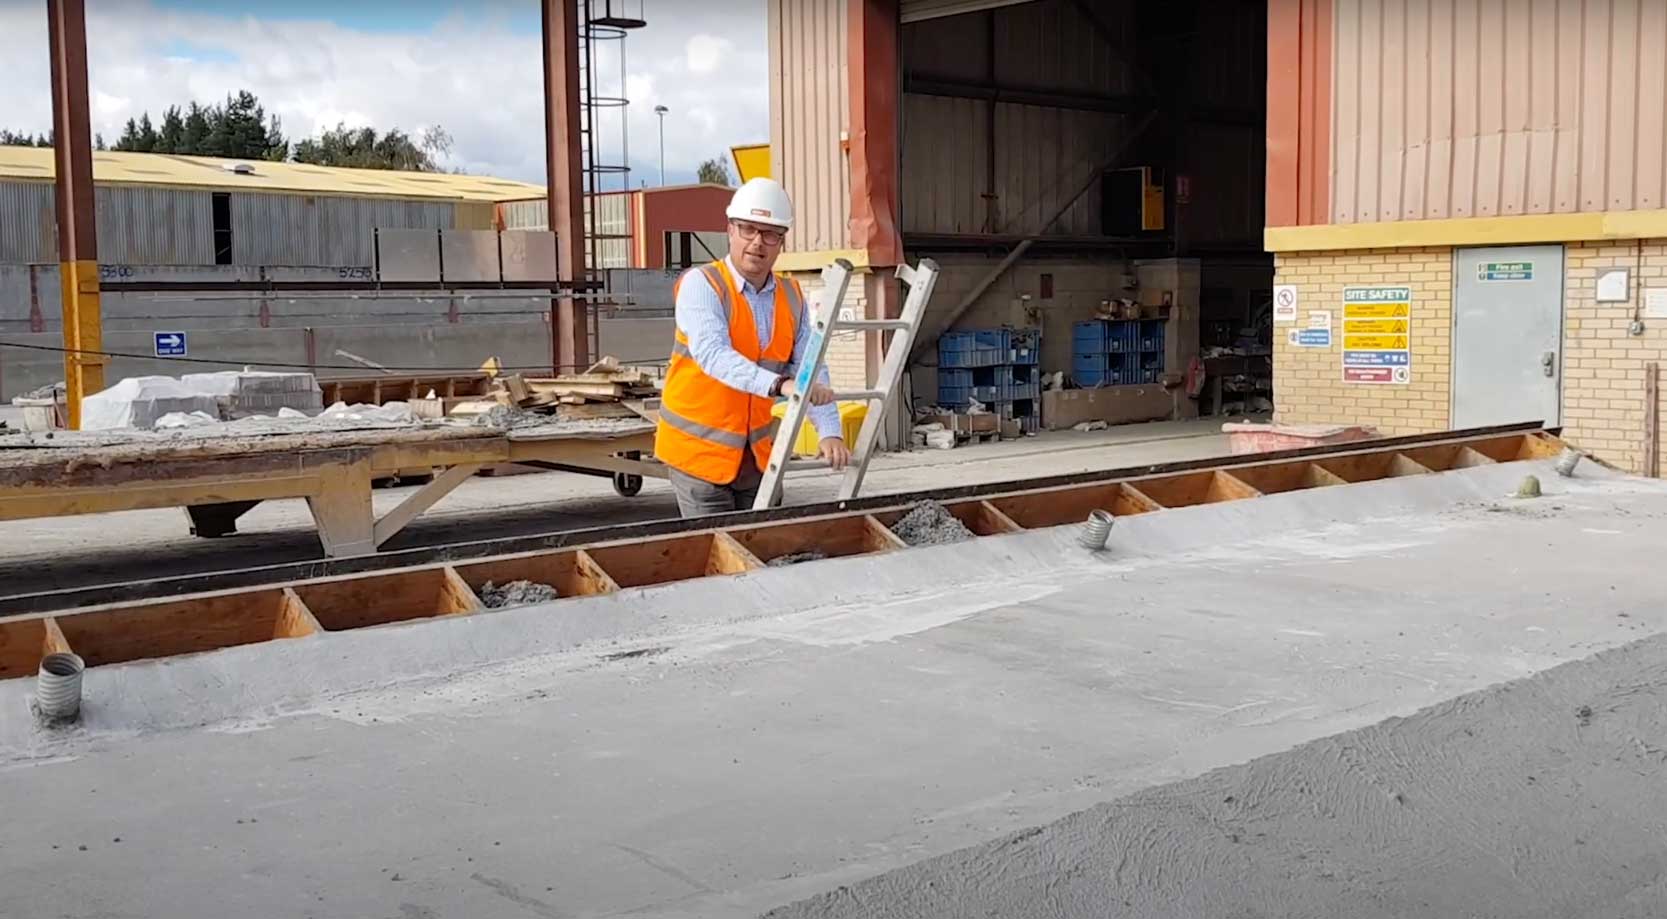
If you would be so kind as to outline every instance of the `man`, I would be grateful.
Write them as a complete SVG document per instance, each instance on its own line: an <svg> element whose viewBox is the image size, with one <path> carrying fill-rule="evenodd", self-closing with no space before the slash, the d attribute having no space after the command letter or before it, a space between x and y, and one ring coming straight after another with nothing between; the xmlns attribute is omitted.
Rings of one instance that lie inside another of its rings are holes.
<svg viewBox="0 0 1667 919"><path fill-rule="evenodd" d="M729 256L683 274L675 286L675 339L662 396L655 454L667 466L681 514L686 517L751 509L773 446L775 427L771 409L777 397L791 397L796 391L795 379L811 335L804 298L798 283L772 272L793 221L792 204L783 188L771 179L754 178L738 189L727 208ZM811 406L808 418L820 437L820 454L835 470L844 469L850 458L825 367L804 395Z"/></svg>

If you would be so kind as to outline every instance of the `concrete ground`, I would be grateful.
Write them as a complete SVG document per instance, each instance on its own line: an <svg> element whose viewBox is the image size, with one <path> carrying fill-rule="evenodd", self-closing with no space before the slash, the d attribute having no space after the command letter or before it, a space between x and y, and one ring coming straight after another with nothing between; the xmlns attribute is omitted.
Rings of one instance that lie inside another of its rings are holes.
<svg viewBox="0 0 1667 919"><path fill-rule="evenodd" d="M77 584L117 582L308 560L323 555L304 500L263 503L239 520L239 535L211 541L190 536L182 509L166 509L0 523L7 548L0 556L0 596L27 594ZM877 456L871 466L863 494L880 494L1209 457L1229 453L1219 418L1131 425L1095 432L1052 432L1015 441L964 446L950 451L926 450ZM389 549L554 532L677 516L670 487L662 480L648 479L640 496L627 499L616 494L609 479L561 473L472 478L385 545ZM804 473L789 479L786 501L804 503L835 498L839 478L826 473ZM374 501L379 516L397 506L414 488L378 489Z"/></svg>
<svg viewBox="0 0 1667 919"><path fill-rule="evenodd" d="M1659 903L1667 739L1659 713L1661 651L1596 657L1574 689L1534 674L1664 631L1667 582L1652 576L1667 538L1667 485L1602 472L1562 481L1543 463L1521 463L1289 493L1120 519L1106 554L1085 554L1068 527L681 583L462 618L351 631L89 670L84 725L62 734L38 731L24 714L28 680L0 681L0 889L19 916L747 916L799 901L785 916L912 915L911 903L1010 906L1015 900L951 900L865 879L917 865L926 880L977 877L986 889L1030 894L1021 916L1648 915L1597 906ZM1300 770L1267 765L1135 799L1141 830L1125 836L1101 813L985 847L1012 832L1429 707L1407 747L1395 723L1308 752ZM1123 907L1095 897L1116 887L1124 865L1149 881ZM1532 502L1504 498L1528 470L1540 474L1548 495ZM1477 780L1474 796L1429 779L1431 761ZM1516 802L1565 801L1566 826L1525 814ZM1512 739L1485 732L1555 715L1556 727ZM1393 813L1383 837L1351 838L1345 830ZM1528 893L1477 899L1512 884L1548 894L1536 913ZM1232 878L1254 880L1251 913L1233 898ZM922 861L973 848L972 869ZM1505 682L1486 702L1445 701ZM1545 769L1556 794L1521 790ZM1376 875L1359 875L1381 849L1394 855ZM1490 872L1469 896L1464 865ZM1592 772L1573 751L1591 731ZM1637 792L1629 809L1605 788ZM929 909L925 915L1007 914Z"/></svg>

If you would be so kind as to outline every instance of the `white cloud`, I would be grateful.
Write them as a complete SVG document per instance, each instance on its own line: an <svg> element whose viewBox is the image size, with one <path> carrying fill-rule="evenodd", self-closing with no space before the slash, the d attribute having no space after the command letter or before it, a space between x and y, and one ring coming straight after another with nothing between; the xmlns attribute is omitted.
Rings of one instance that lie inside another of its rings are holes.
<svg viewBox="0 0 1667 919"><path fill-rule="evenodd" d="M427 34L370 33L327 23L180 12L141 2L88 4L93 129L112 142L128 118L192 100L212 103L243 87L257 94L293 140L343 121L417 133L424 124L443 124L455 141L450 164L474 172L542 183L544 174L541 52L537 35L515 32L506 16L452 16ZM688 179L699 161L768 138L767 54L763 0L708 0L684 5L655 4L647 28L629 34L624 78L634 184L658 178L658 121L652 109L664 104L668 180ZM0 96L0 127L41 132L51 123L44 6L0 2L0 59L8 62L8 86ZM621 95L620 57L606 44L596 60L600 93ZM604 111L598 127L604 161L621 160L620 110Z"/></svg>
<svg viewBox="0 0 1667 919"><path fill-rule="evenodd" d="M705 34L698 34L689 38L686 45L686 60L689 71L693 74L708 74L717 70L732 47L732 43L728 39Z"/></svg>

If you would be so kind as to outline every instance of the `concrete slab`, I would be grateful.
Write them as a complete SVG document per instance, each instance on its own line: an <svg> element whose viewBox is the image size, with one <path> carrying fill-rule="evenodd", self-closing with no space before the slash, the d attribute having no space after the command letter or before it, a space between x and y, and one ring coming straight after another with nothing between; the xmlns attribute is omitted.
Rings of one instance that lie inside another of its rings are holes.
<svg viewBox="0 0 1667 919"><path fill-rule="evenodd" d="M1106 555L1087 555L1069 527L716 578L453 620L386 627L88 671L87 725L67 734L39 734L23 715L25 682L0 683L0 882L21 914L747 916L1080 811L1098 803L1374 723L1663 630L1667 584L1653 576L1667 532L1667 485L1605 475L1562 481L1538 464L1513 464L1286 494L1121 519ZM1549 495L1531 503L1502 498L1528 469L1540 472Z"/></svg>
<svg viewBox="0 0 1667 919"><path fill-rule="evenodd" d="M768 912L768 919L958 919L972 915L1030 919L1123 915L1150 919L1255 916L1409 919L1494 916L1654 917L1667 905L1667 861L1661 840L1667 801L1660 791L1667 763L1667 637L1658 635L1514 682L1472 693L1419 712L1177 784L1144 791L1057 821Z"/></svg>

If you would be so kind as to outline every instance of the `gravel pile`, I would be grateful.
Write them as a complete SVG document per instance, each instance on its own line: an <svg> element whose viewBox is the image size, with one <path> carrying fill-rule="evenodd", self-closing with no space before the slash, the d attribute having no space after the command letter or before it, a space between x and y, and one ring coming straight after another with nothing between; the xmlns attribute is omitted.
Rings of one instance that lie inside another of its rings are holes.
<svg viewBox="0 0 1667 919"><path fill-rule="evenodd" d="M962 521L955 517L940 503L933 501L925 501L919 503L891 527L893 533L909 546L943 545L970 540L976 536Z"/></svg>
<svg viewBox="0 0 1667 919"><path fill-rule="evenodd" d="M769 567L782 567L810 561L819 560L827 558L826 553L815 550L809 550L804 552L792 553L776 557L765 564Z"/></svg>
<svg viewBox="0 0 1667 919"><path fill-rule="evenodd" d="M486 607L494 609L530 605L552 601L559 598L559 592L551 585L524 580L515 580L498 585L492 582L486 583L479 593L479 598Z"/></svg>

